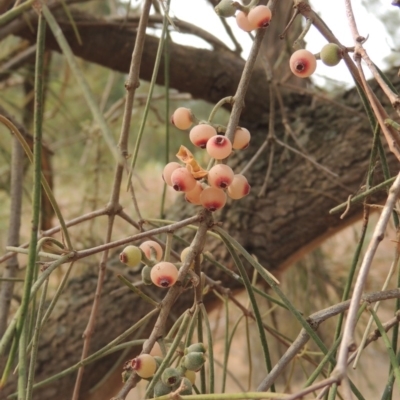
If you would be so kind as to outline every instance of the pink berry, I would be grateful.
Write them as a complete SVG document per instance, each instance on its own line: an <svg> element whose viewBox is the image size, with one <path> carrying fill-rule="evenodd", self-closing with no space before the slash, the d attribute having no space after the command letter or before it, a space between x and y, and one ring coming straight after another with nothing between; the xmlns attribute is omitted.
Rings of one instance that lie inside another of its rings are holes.
<svg viewBox="0 0 400 400"><path fill-rule="evenodd" d="M226 188L232 183L234 176L233 170L228 165L222 164L217 164L210 169L207 179L210 186L222 189Z"/></svg>
<svg viewBox="0 0 400 400"><path fill-rule="evenodd" d="M240 174L235 174L232 182L230 186L228 187L227 192L228 196L233 199L239 199L249 194L251 188L245 176Z"/></svg>
<svg viewBox="0 0 400 400"><path fill-rule="evenodd" d="M212 137L218 134L217 133L215 129L215 128L210 125L206 124L201 124L194 126L191 130L189 136L191 142L196 146L204 149L206 146L207 141Z"/></svg>
<svg viewBox="0 0 400 400"><path fill-rule="evenodd" d="M141 249L148 259L152 259L152 253L155 253L155 258L158 262L162 259L163 253L163 249L157 242L150 240L142 243L139 247Z"/></svg>
<svg viewBox="0 0 400 400"><path fill-rule="evenodd" d="M196 181L191 173L187 168L183 167L175 169L171 176L171 183L173 188L177 191L189 192L190 191L194 189L196 185Z"/></svg>
<svg viewBox="0 0 400 400"><path fill-rule="evenodd" d="M201 205L205 208L212 212L216 211L224 207L226 203L226 196L225 192L221 189L216 188L212 187L209 187L204 189L200 196Z"/></svg>
<svg viewBox="0 0 400 400"><path fill-rule="evenodd" d="M239 11L236 15L236 22L239 28L245 31L245 32L249 32L256 28L254 27L256 26L251 25L248 19L247 14L242 11Z"/></svg>
<svg viewBox="0 0 400 400"><path fill-rule="evenodd" d="M201 205L200 198L200 194L202 193L203 189L202 184L201 186L200 182L196 182L196 185L194 189L190 191L185 193L185 200L192 204L197 205Z"/></svg>
<svg viewBox="0 0 400 400"><path fill-rule="evenodd" d="M216 159L221 160L227 158L231 154L232 150L232 144L230 140L224 136L218 135L209 139L206 146L207 151L210 156Z"/></svg>
<svg viewBox="0 0 400 400"><path fill-rule="evenodd" d="M172 173L178 168L180 168L183 166L176 162L171 162L167 164L166 164L163 170L163 174L162 175L163 179L168 186L172 186L171 177Z"/></svg>
<svg viewBox="0 0 400 400"><path fill-rule="evenodd" d="M317 64L315 56L309 51L304 49L300 49L293 53L290 59L290 68L293 74L299 77L304 78L311 76L315 72Z"/></svg>
<svg viewBox="0 0 400 400"><path fill-rule="evenodd" d="M176 109L172 116L171 117L171 123L177 127L178 129L183 130L189 129L193 122L193 116L191 110L187 108L181 107L177 109Z"/></svg>
<svg viewBox="0 0 400 400"><path fill-rule="evenodd" d="M239 126L235 132L234 140L232 145L233 149L237 150L241 150L247 148L249 144L251 138L251 134L250 133L247 129Z"/></svg>
<svg viewBox="0 0 400 400"><path fill-rule="evenodd" d="M157 366L156 362L153 356L152 356L148 354L142 354L131 360L131 366L134 371L142 378L149 378L153 376L156 370Z"/></svg>
<svg viewBox="0 0 400 400"><path fill-rule="evenodd" d="M248 15L247 16L248 21L250 25L256 27L252 29L259 28L264 28L268 26L270 22L272 15L270 8L264 5L260 5L251 9Z"/></svg>
<svg viewBox="0 0 400 400"><path fill-rule="evenodd" d="M169 262L163 261L153 266L151 270L151 279L154 284L159 287L167 288L173 285L177 280L178 274L178 270L175 265Z"/></svg>

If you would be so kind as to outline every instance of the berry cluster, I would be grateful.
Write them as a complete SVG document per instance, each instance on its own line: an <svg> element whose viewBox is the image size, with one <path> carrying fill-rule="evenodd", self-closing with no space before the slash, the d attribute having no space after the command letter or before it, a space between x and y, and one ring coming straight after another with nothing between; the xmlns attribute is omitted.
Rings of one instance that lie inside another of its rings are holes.
<svg viewBox="0 0 400 400"><path fill-rule="evenodd" d="M191 345L184 350L184 355L176 367L168 367L162 372L160 380L157 381L154 387L154 392L152 397L162 396L178 390L180 395L191 395L193 391L193 386L196 379L196 372L200 370L206 361L205 355L206 349L203 343L196 343ZM152 377L163 361L163 358L159 356L153 356L149 354L141 354L128 362L125 366L125 370L134 370L138 376L144 379L148 379Z"/></svg>
<svg viewBox="0 0 400 400"><path fill-rule="evenodd" d="M291 70L293 74L299 77L304 78L311 76L315 72L317 64L317 57L322 61L325 65L330 66L335 66L339 63L342 58L342 50L337 44L329 43L323 47L318 55L316 56L309 51L304 49L298 50L293 53L289 61Z"/></svg>
<svg viewBox="0 0 400 400"><path fill-rule="evenodd" d="M219 4L215 8L216 13L220 16L225 18L234 16L236 12L236 20L237 24L240 28L246 32L250 32L256 29L260 28L264 28L268 26L270 22L272 15L270 8L264 5L259 5L253 6L251 2L249 6L243 6L236 2L235 3L231 0L221 0Z"/></svg>
<svg viewBox="0 0 400 400"><path fill-rule="evenodd" d="M167 185L172 187L177 191L184 192L186 200L195 205L200 205L211 211L219 210L226 204L227 196L235 200L246 196L250 190L250 186L243 175L234 173L231 167L220 162L231 155L232 150L241 150L248 147L251 136L249 131L242 127L238 127L235 132L233 143L226 137L218 132L212 124L200 121L197 125L193 126L189 133L190 140L195 146L206 150L209 156L218 162L208 171L204 170L198 163L191 152L186 147L181 146L177 156L185 165L175 162L168 163L163 169L163 178ZM185 130L190 128L196 119L190 109L180 107L172 114L171 121L178 129Z"/></svg>
<svg viewBox="0 0 400 400"><path fill-rule="evenodd" d="M189 246L181 251L181 263L174 263L167 261L161 261L163 256L163 249L157 242L149 240L142 243L139 247L132 245L126 246L119 256L120 261L130 267L134 267L143 262L144 264L141 271L143 283L147 285L153 284L162 288L168 288L175 284L177 280L180 267L182 266L191 249ZM200 254L200 264L203 260L203 256ZM189 268L194 268L194 261ZM187 277L190 278L189 274Z"/></svg>

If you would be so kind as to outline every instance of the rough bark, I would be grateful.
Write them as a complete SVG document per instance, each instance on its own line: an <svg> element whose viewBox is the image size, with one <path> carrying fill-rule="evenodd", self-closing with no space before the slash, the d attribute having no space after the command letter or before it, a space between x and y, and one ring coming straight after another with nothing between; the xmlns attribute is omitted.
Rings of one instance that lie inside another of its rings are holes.
<svg viewBox="0 0 400 400"><path fill-rule="evenodd" d="M345 221L328 214L330 208L347 199L348 195L356 193L364 183L372 139L371 131L355 91L351 90L337 97L335 101L354 109L348 112L332 103L319 101L310 96L284 93L285 109L294 130L300 132L299 138L311 157L338 175L337 179L332 178L301 157L276 146L274 165L265 197L257 196L264 179L268 163L268 152L262 155L247 174L253 190L249 196L226 207L220 215L223 226L269 269L277 272L325 237L342 228L359 215L361 207L352 207ZM86 325L95 285L95 273L90 272L70 282L41 338L36 381L40 381L78 361L82 342L81 335ZM179 90L191 92L195 97L214 102L223 97L234 93L244 64L242 60L228 51L218 52L175 45L171 47L171 85ZM62 26L76 55L88 60L121 71L127 71L135 33L133 29L106 22L79 23L80 33L83 39L83 46L77 45L68 24L63 21ZM109 272L105 285L92 351L97 350L130 326L148 311L147 305L122 288L114 273ZM243 116L243 124L253 132L251 148L238 153L236 169L240 170L262 144L267 134L268 102L268 87L263 69L258 69L254 74L246 102L247 107ZM34 399L69 399L76 375L72 374L36 392ZM87 399L86 392L112 365L117 357L113 356L86 369L81 399ZM141 78L148 79L151 74L157 42L155 38L147 37ZM237 285L213 267L205 266L206 272L230 287ZM280 113L277 109L275 132L280 139L284 136ZM179 215L193 213L193 209L180 204L171 212ZM176 314L192 304L188 297L179 301L175 310ZM389 160L394 173L398 171L398 163L389 155ZM29 39L32 33L23 29L15 33ZM48 37L48 48L57 49L53 39ZM221 259L227 259L223 249L217 248ZM6 393L13 391L15 386L12 382L6 389ZM374 200L381 201L386 193L382 192ZM162 73L157 82L163 83ZM374 86L374 91L379 95L380 91ZM159 290L152 295L161 296Z"/></svg>

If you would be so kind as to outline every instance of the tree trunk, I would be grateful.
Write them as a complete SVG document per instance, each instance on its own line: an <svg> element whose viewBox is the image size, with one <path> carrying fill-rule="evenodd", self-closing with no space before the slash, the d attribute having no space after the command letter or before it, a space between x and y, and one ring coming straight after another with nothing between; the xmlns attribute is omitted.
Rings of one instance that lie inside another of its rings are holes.
<svg viewBox="0 0 400 400"><path fill-rule="evenodd" d="M245 198L228 205L217 217L222 224L250 253L254 253L262 265L276 274L328 236L341 229L360 216L361 206L352 206L344 220L329 214L329 210L360 190L365 181L372 140L371 129L359 101L357 92L353 89L337 97L334 102L324 101L306 94L282 92L285 111L292 129L299 133L298 139L311 158L339 176L335 178L298 155L285 149L276 143L273 167L265 195L258 196L264 181L269 161L269 150L263 152L246 174L252 186L251 193ZM82 338L92 302L96 279L95 272L89 271L79 278L70 281L41 337L36 378L38 382L76 363L81 353ZM210 51L172 44L171 49L171 86L192 93L194 97L216 102L223 97L234 94L245 62L229 51ZM68 22L62 22L62 28L77 56L123 72L128 70L135 34L132 28L84 17L86 23L74 17L78 24L83 46L77 45ZM110 271L105 282L96 332L91 345L92 352L102 347L129 327L150 310L149 306L122 287L114 272ZM233 159L235 171L240 171L265 141L268 133L269 91L263 68L254 71L241 124L252 132L252 140L249 148L237 153ZM70 399L76 374L73 373L35 392L34 399ZM87 392L111 367L118 356L113 355L86 368L81 399L87 399ZM147 36L141 75L143 79L150 79L158 40ZM237 283L213 267L205 265L205 272L231 288L237 287ZM194 207L180 203L170 211L178 219L194 213ZM281 109L275 109L275 134L281 141L285 140ZM233 268L225 250L213 243L208 243L207 248ZM174 311L177 316L192 304L191 293L179 299ZM13 33L34 41L35 35L27 29L22 28ZM398 164L390 154L389 161L393 173L398 172ZM163 296L162 292L146 288L155 299ZM15 382L11 382L4 390L7 395L15 390ZM47 44L50 49L58 49L50 35ZM145 338L152 326L150 322L140 336ZM386 195L382 191L372 201L381 201ZM380 182L382 178L378 167L375 182ZM205 302L211 307L213 299L207 296ZM163 84L163 72L157 82ZM382 97L373 83L373 91ZM292 140L288 138L288 144L295 147ZM388 78L396 76L393 70Z"/></svg>

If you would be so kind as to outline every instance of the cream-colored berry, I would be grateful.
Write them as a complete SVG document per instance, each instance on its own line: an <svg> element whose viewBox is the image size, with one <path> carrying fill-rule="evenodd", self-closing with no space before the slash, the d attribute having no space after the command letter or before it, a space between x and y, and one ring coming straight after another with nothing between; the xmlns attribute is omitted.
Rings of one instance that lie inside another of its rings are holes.
<svg viewBox="0 0 400 400"><path fill-rule="evenodd" d="M129 266L134 267L140 263L142 257L142 253L139 247L133 245L129 245L124 248L124 250L120 253L119 257L120 261L125 264Z"/></svg>
<svg viewBox="0 0 400 400"><path fill-rule="evenodd" d="M153 376L156 370L157 366L156 362L153 356L152 356L148 354L142 354L131 360L131 366L134 371L142 378L149 378Z"/></svg>

